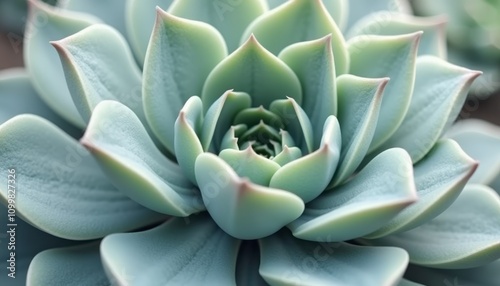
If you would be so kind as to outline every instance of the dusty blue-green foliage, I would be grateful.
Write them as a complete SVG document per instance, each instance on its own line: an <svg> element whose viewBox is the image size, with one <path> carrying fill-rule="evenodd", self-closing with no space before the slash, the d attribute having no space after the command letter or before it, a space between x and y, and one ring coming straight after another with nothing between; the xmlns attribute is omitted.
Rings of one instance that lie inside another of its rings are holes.
<svg viewBox="0 0 500 286"><path fill-rule="evenodd" d="M447 62L442 19L413 17L406 1L282 0L222 0L210 1L188 0L67 0L54 7L37 0L31 0L25 43L25 69L0 72L0 167L16 176L0 176L0 198L3 214L14 209L19 223L16 250L16 278L0 276L0 285L97 285L411 285L444 283L494 285L500 279L495 269L500 257L500 198L494 190L499 188L499 131L479 123L465 123L446 132L458 114L472 83L481 73ZM10 271L9 253L0 260L1 269Z"/></svg>

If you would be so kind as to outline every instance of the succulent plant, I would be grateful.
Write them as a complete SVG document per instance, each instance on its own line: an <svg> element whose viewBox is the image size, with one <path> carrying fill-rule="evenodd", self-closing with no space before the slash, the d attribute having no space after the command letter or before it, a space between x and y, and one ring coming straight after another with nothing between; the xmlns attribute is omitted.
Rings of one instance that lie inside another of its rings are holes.
<svg viewBox="0 0 500 286"><path fill-rule="evenodd" d="M347 1L291 0L269 10L267 1L143 1L67 1L63 10L32 0L30 16L46 18L45 24L29 26L25 44L25 60L29 74L7 71L0 79L0 100L9 102L1 117L7 121L0 126L0 165L17 174L15 199L8 189L9 176L0 177L0 197L6 208L18 210L20 238L41 239L18 250L18 277L22 277L29 259L41 250L61 246L38 253L29 264L27 285L355 285L419 285L412 281L429 283L460 280L494 286L499 275L492 270L500 257L500 197L484 185L464 186L478 165L453 140L441 137L458 114L471 83L481 73L447 63L441 22L387 11L369 15L352 27L345 37L336 23L347 23Z"/></svg>
<svg viewBox="0 0 500 286"><path fill-rule="evenodd" d="M474 67L485 71L485 77L477 82L473 87L473 91L479 96L483 96L490 95L500 88L500 72L498 68L500 61L500 1L496 0L460 1L441 0L435 1L421 0L412 2L417 14L426 16L443 14L448 18L447 32L447 38L450 45L450 61L455 63Z"/></svg>

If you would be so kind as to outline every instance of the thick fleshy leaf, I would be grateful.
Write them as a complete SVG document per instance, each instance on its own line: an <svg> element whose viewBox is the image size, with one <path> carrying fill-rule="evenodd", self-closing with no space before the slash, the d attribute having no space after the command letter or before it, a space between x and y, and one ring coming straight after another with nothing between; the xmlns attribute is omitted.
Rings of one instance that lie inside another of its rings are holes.
<svg viewBox="0 0 500 286"><path fill-rule="evenodd" d="M285 146L279 154L273 158L273 161L283 166L293 161L302 157L302 153L300 149L297 147L291 147Z"/></svg>
<svg viewBox="0 0 500 286"><path fill-rule="evenodd" d="M350 75L342 75L337 79L338 89L339 110L338 117L342 132L342 150L339 161L341 163L336 172L330 186L335 186L345 181L351 176L362 161L367 152L374 134L383 96L384 89L389 80L388 78L374 79L362 78Z"/></svg>
<svg viewBox="0 0 500 286"><path fill-rule="evenodd" d="M229 51L231 52L237 49L239 45L241 37L247 26L256 18L266 11L266 0L242 0L230 1L224 0L210 1L188 0L175 0L170 7L168 12L180 17L204 22L214 26L223 35Z"/></svg>
<svg viewBox="0 0 500 286"><path fill-rule="evenodd" d="M363 35L398 35L422 31L423 33L420 41L418 55L431 55L446 59L446 29L445 31L446 19L443 17L428 17L430 18L419 17L398 13L393 13L385 11L368 15L355 25L350 31L348 38Z"/></svg>
<svg viewBox="0 0 500 286"><path fill-rule="evenodd" d="M89 27L60 41L52 42L59 54L66 77L66 81L75 105L84 121L88 122L93 110L98 103L104 100L117 100L130 108L144 120L144 114L142 104L142 79L141 72L137 66L126 41L118 31L107 25L97 24Z"/></svg>
<svg viewBox="0 0 500 286"><path fill-rule="evenodd" d="M470 285L493 286L497 286L500 279L500 259L493 262L476 268L451 270L449 269L435 269L413 265L409 265L405 275L408 279L429 285L460 286Z"/></svg>
<svg viewBox="0 0 500 286"><path fill-rule="evenodd" d="M422 32L395 36L377 36L367 35L355 37L348 42L348 48L351 59L351 63L349 73L362 77L375 78L389 77L390 81L385 88L384 95L375 133L370 147L370 151L377 147L390 137L396 130L403 120L410 103L415 80L415 74L416 60L418 45Z"/></svg>
<svg viewBox="0 0 500 286"><path fill-rule="evenodd" d="M405 231L416 227L435 217L449 207L458 196L470 177L477 167L477 163L464 153L456 142L449 140L444 140L436 143L436 144L426 157L414 166L414 176L417 189L418 201L407 207L380 229L368 236L370 238L382 237L392 233Z"/></svg>
<svg viewBox="0 0 500 286"><path fill-rule="evenodd" d="M81 142L94 156L104 172L117 188L135 201L157 212L178 216L186 216L204 209L201 200L198 190L187 180L179 166L162 155L149 137L145 129L135 114L125 106L115 101L103 101L95 109L85 134Z"/></svg>
<svg viewBox="0 0 500 286"><path fill-rule="evenodd" d="M349 29L361 19L367 15L377 12L382 11L388 14L391 12L397 12L407 14L411 14L411 9L410 4L408 0L349 0L348 18L347 29Z"/></svg>
<svg viewBox="0 0 500 286"><path fill-rule="evenodd" d="M282 99L287 96L293 98L300 104L302 101L302 94L300 82L292 70L278 58L266 50L257 40L254 36L250 36L250 38L239 48L217 65L209 75L203 88L202 97L205 110L223 94L223 93L229 89L248 93L252 98L252 106L257 107L261 105L265 108L269 107L270 103L277 99Z"/></svg>
<svg viewBox="0 0 500 286"><path fill-rule="evenodd" d="M27 72L23 69L14 68L0 71L0 124L17 115L28 113L40 116L47 119L72 136L76 138L81 136L82 131L70 124L58 115L48 106L42 101L33 87Z"/></svg>
<svg viewBox="0 0 500 286"><path fill-rule="evenodd" d="M29 265L33 257L41 251L55 247L60 247L75 244L75 242L58 238L48 234L36 228L16 217L8 216L8 207L0 201L0 213L4 215L0 229L0 244L5 250L0 253L0 266L2 270L2 274L0 277L0 285L19 286L26 286L26 276ZM15 267L9 269L10 265L9 261L11 252L15 254ZM8 275L12 270L15 274ZM13 232L11 228L15 228Z"/></svg>
<svg viewBox="0 0 500 286"><path fill-rule="evenodd" d="M412 230L369 242L379 245L388 245L397 246L405 249L409 252L411 262L420 265L439 268L458 269L476 267L494 261L500 257L500 218L500 197L491 189L482 185L467 185L460 195L450 207L434 219Z"/></svg>
<svg viewBox="0 0 500 286"><path fill-rule="evenodd" d="M378 155L351 180L343 185L325 193L309 204L301 217L288 225L295 236L302 239L318 241L344 241L368 234L379 228L403 209L417 199L411 161L407 153L403 149L395 148L386 151Z"/></svg>
<svg viewBox="0 0 500 286"><path fill-rule="evenodd" d="M391 247L368 247L351 245L346 243L317 243L299 240L295 238L286 231L282 231L277 234L260 240L261 259L260 272L264 279L271 285L309 285L313 286L324 285L394 285L404 273L408 262L408 254L402 249Z"/></svg>
<svg viewBox="0 0 500 286"><path fill-rule="evenodd" d="M208 110L204 117L200 138L204 151L208 151L213 141L216 151L220 151L220 145L224 134L230 127L233 120L239 112L246 109L251 106L251 98L248 94L240 92L234 92L230 90L222 94L220 98L216 100Z"/></svg>
<svg viewBox="0 0 500 286"><path fill-rule="evenodd" d="M260 259L259 250L259 246L257 240L251 240L247 241L242 241L238 257L236 272L236 285L241 286L266 286L270 285L264 281L259 272Z"/></svg>
<svg viewBox="0 0 500 286"><path fill-rule="evenodd" d="M313 126L308 116L299 104L292 98L283 99L272 102L270 109L271 111L280 117L284 124L287 131L289 131L298 147L300 147L304 154L311 153L314 149L314 139ZM323 131L319 133L323 136ZM325 122L321 124L324 126Z"/></svg>
<svg viewBox="0 0 500 286"><path fill-rule="evenodd" d="M323 4L333 19L340 29L343 29L346 24L348 17L348 0L323 0ZM289 0L267 0L270 9L272 9L287 2Z"/></svg>
<svg viewBox="0 0 500 286"><path fill-rule="evenodd" d="M208 285L235 285L236 258L240 242L224 233L211 219L207 214L194 216L184 219L175 218L153 229L143 232L111 235L105 238L101 245L101 254L104 267L109 278L119 285Z"/></svg>
<svg viewBox="0 0 500 286"><path fill-rule="evenodd" d="M192 183L196 185L195 170L194 172L196 158L204 152L203 147L198 136L201 132L203 117L202 108L203 108L201 100L198 96L192 96L186 103L181 110L175 124L174 134L175 152L176 158L185 175Z"/></svg>
<svg viewBox="0 0 500 286"><path fill-rule="evenodd" d="M192 96L201 94L204 81L210 72L227 54L223 38L217 30L205 23L183 19L169 14L158 8L156 22L145 59L143 81L143 102L147 120L154 133L171 153L174 149L174 124L180 110L186 101ZM223 94L228 88L217 94L217 98Z"/></svg>
<svg viewBox="0 0 500 286"><path fill-rule="evenodd" d="M246 40L252 34L256 36L265 48L275 55L279 54L283 49L292 44L299 42L309 41L324 37L331 34L331 46L335 60L335 70L338 75L346 73L348 70L349 62L348 53L346 49L344 37L322 2L323 1L311 1L291 0L279 7L264 14L251 23L244 33L242 38L242 42Z"/></svg>
<svg viewBox="0 0 500 286"><path fill-rule="evenodd" d="M280 168L279 164L262 156L257 154L250 146L244 150L240 151L232 150L222 150L218 156L232 167L232 168L240 177L249 179L253 183L264 186L268 186L271 179L276 172Z"/></svg>
<svg viewBox="0 0 500 286"><path fill-rule="evenodd" d="M237 238L244 239L254 239L263 237L273 234L288 223L300 216L304 209L304 203L299 197L287 191L256 185L245 179L240 178L230 166L220 158L210 153L203 153L196 161L196 178L201 191L206 208L217 224L227 233Z"/></svg>
<svg viewBox="0 0 500 286"><path fill-rule="evenodd" d="M73 102L64 77L63 69L60 63L58 54L50 44L49 41L59 40L79 31L92 24L100 22L99 20L91 15L63 10L59 8L52 7L38 0L29 0L29 14L27 22L31 24L26 26L24 46L24 61L29 72L34 86L41 97L54 111L73 124L79 127L84 127L85 123L79 114Z"/></svg>
<svg viewBox="0 0 500 286"><path fill-rule="evenodd" d="M481 120L473 119L467 119L469 120L458 121L449 131L446 136L457 141L465 152L480 163L477 170L473 175L469 181L471 183L476 183L488 185L492 184L500 174L500 128L497 126ZM495 190L499 192L500 188Z"/></svg>
<svg viewBox="0 0 500 286"><path fill-rule="evenodd" d="M460 108L466 99L468 91L475 78L482 73L455 66L438 58L430 56L421 56L417 61L417 72L414 91L408 111L403 121L396 132L392 136L389 140L382 144L379 150L382 150L393 147L400 147L405 149L410 154L413 162L417 162L424 157L441 135L449 122L453 122L460 111Z"/></svg>
<svg viewBox="0 0 500 286"><path fill-rule="evenodd" d="M77 240L92 239L104 236L110 233L132 230L152 223L163 217L137 204L115 189L100 170L89 152L75 140L53 125L42 118L30 115L19 115L0 126L0 157L1 167L5 170L14 168L16 175L16 188L24 190L16 195L16 208L20 217L46 232L56 236ZM8 201L8 181L13 177L3 176L0 180L0 199Z"/></svg>
<svg viewBox="0 0 500 286"><path fill-rule="evenodd" d="M293 161L280 168L272 177L269 186L273 188L282 189L289 191L297 195L306 203L316 198L325 190L332 178L338 163L340 155L341 137L341 133L339 124L335 116L330 116L326 120L322 134L323 136L318 150L303 157Z"/></svg>
<svg viewBox="0 0 500 286"><path fill-rule="evenodd" d="M58 286L97 285L108 285L110 282L106 276L100 261L99 245L98 241L87 245L52 249L44 251L35 256L30 265L27 278L27 286L48 285Z"/></svg>
<svg viewBox="0 0 500 286"><path fill-rule="evenodd" d="M144 62L150 39L151 33L155 24L155 17L157 14L155 7L160 7L166 11L173 1L174 0L127 0L125 11L125 21L127 33L127 38L129 39L131 47L134 52L136 59L142 67Z"/></svg>
<svg viewBox="0 0 500 286"><path fill-rule="evenodd" d="M314 148L318 148L322 136L323 126L327 118L331 115L337 115L337 93L335 69L332 49L331 44L331 35L317 40L294 44L286 48L279 54L279 58L285 62L293 70L300 80L304 96L303 100L302 107L312 123L314 142Z"/></svg>
<svg viewBox="0 0 500 286"><path fill-rule="evenodd" d="M59 1L58 5L66 9L90 14L96 16L107 24L112 26L118 30L122 35L126 35L125 13L126 5L123 0L108 0L104 1L100 0L63 0Z"/></svg>

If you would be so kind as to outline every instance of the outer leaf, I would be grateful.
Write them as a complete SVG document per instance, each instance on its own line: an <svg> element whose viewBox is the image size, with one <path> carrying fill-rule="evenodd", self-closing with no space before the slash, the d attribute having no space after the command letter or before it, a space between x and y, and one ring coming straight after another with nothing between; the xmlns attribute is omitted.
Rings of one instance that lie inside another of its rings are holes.
<svg viewBox="0 0 500 286"><path fill-rule="evenodd" d="M341 243L316 243L299 240L290 235L285 230L275 235L260 240L261 250L261 258L260 273L267 282L272 285L374 285L394 285L403 274L408 262L408 254L402 249L387 247L364 247Z"/></svg>
<svg viewBox="0 0 500 286"><path fill-rule="evenodd" d="M403 210L383 227L375 232L369 235L370 238L382 237L392 233L405 231L416 227L424 223L433 218L448 208L458 196L466 183L477 167L477 163L464 153L456 142L449 140L444 140L436 143L436 144L426 157L414 166L414 175L417 189L418 201Z"/></svg>
<svg viewBox="0 0 500 286"><path fill-rule="evenodd" d="M133 200L155 211L176 216L186 216L204 209L198 191L186 178L179 167L161 154L150 138L139 120L132 111L120 103L113 101L103 101L95 109L85 134L81 142L94 156L105 173L114 185Z"/></svg>
<svg viewBox="0 0 500 286"><path fill-rule="evenodd" d="M278 58L273 55L260 45L252 35L242 46L226 58L215 67L209 75L203 88L202 97L205 109L218 99L226 90L231 89L248 93L252 98L252 105L255 107L262 105L267 108L273 100L286 98L286 96L294 98L300 104L302 101L302 93L300 83L297 77L291 69Z"/></svg>
<svg viewBox="0 0 500 286"><path fill-rule="evenodd" d="M125 12L126 6L123 0L109 0L105 1L99 0L64 0L57 3L64 8L75 11L82 12L97 16L97 17L118 30L122 35L126 35Z"/></svg>
<svg viewBox="0 0 500 286"><path fill-rule="evenodd" d="M197 181L201 191L206 208L217 224L227 233L237 238L244 239L254 239L263 237L273 234L285 225L300 216L304 208L304 204L300 198L289 192L282 190L269 188L253 184L247 180L239 178L235 171L220 158L210 153L204 153L198 157L195 168Z"/></svg>
<svg viewBox="0 0 500 286"><path fill-rule="evenodd" d="M472 119L467 119L469 120L458 121L446 135L446 136L455 140L459 143L462 149L469 155L480 162L477 170L469 180L470 183L488 184L492 184L500 174L500 129L495 125L480 120ZM500 189L496 189L498 193Z"/></svg>
<svg viewBox="0 0 500 286"><path fill-rule="evenodd" d="M101 266L99 251L99 243L93 243L80 246L52 249L41 252L33 259L28 270L27 283L28 286L46 285L62 286L81 285L108 285L109 282Z"/></svg>
<svg viewBox="0 0 500 286"><path fill-rule="evenodd" d="M312 1L292 0L262 15L250 24L243 35L242 42L246 40L251 34L255 35L266 49L276 55L289 45L299 42L314 40L331 34L331 45L335 61L335 70L338 75L346 73L349 65L349 60L343 36L336 24L321 1L317 0Z"/></svg>
<svg viewBox="0 0 500 286"><path fill-rule="evenodd" d="M282 189L289 191L297 195L306 203L316 198L325 190L332 178L338 163L340 153L341 139L340 127L336 117L330 116L326 121L322 132L323 136L318 150L303 157L293 161L280 168L272 177L269 186L273 188Z"/></svg>
<svg viewBox="0 0 500 286"><path fill-rule="evenodd" d="M325 193L309 204L301 217L288 225L293 232L294 236L302 239L318 241L344 241L365 235L379 228L403 209L417 199L410 158L404 150L396 148L381 153L350 181L330 192Z"/></svg>
<svg viewBox="0 0 500 286"><path fill-rule="evenodd" d="M302 107L310 119L313 127L314 144L314 148L318 147L320 143L322 135L322 128L327 117L331 115L337 115L337 94L335 69L331 43L331 35L321 39L307 42L298 43L287 47L279 54L279 58L283 60L293 70L300 80L304 97Z"/></svg>
<svg viewBox="0 0 500 286"><path fill-rule="evenodd" d="M29 8L28 24L25 32L24 51L24 61L29 72L35 88L42 98L54 111L73 124L79 127L84 127L85 123L79 115L77 110L73 102L66 83L63 79L64 75L62 67L60 66L57 53L48 42L61 39L81 30L89 25L100 22L98 19L86 14L61 10L50 6L38 0L29 0Z"/></svg>
<svg viewBox="0 0 500 286"><path fill-rule="evenodd" d="M153 223L163 217L146 209L130 200L113 187L102 173L89 153L73 139L44 119L30 115L19 115L0 126L0 161L3 170L15 168L17 176L17 189L24 190L17 193L16 206L19 216L33 225L55 236L77 240L98 238L111 233L130 230ZM8 201L8 175L0 179L0 200Z"/></svg>
<svg viewBox="0 0 500 286"><path fill-rule="evenodd" d="M342 75L337 79L338 85L339 109L338 119L342 130L342 147L339 162L341 162L330 185L335 186L343 182L349 178L363 160L369 147L377 125L384 89L389 80L388 78L378 79L372 79L362 78L350 75Z"/></svg>
<svg viewBox="0 0 500 286"><path fill-rule="evenodd" d="M369 152L380 145L394 133L403 120L409 106L415 80L415 72L417 49L420 37L422 32L396 36L361 36L351 39L348 43L348 48L351 59L351 63L349 73L363 77L379 78L388 77L391 79L385 89L381 108L376 130L370 148Z"/></svg>
<svg viewBox="0 0 500 286"><path fill-rule="evenodd" d="M24 69L13 68L0 71L0 123L3 123L9 119L17 115L26 113L38 115L47 119L69 134L74 137L79 137L82 131L76 128L63 119L41 100L34 88L27 73Z"/></svg>
<svg viewBox="0 0 500 286"><path fill-rule="evenodd" d="M498 271L500 267L500 259L493 262L476 268L451 270L445 269L435 269L413 265L409 265L407 270L405 276L414 281L417 281L426 285L440 285L439 282L443 285L451 285L455 286L466 285L496 286L500 280L500 271Z"/></svg>
<svg viewBox="0 0 500 286"><path fill-rule="evenodd" d="M142 67L150 39L151 33L155 24L155 16L157 13L154 7L161 7L164 11L170 6L173 0L127 0L125 11L125 21L127 33L127 38L129 39L131 47L134 52L136 59Z"/></svg>
<svg viewBox="0 0 500 286"><path fill-rule="evenodd" d="M215 285L235 285L236 256L241 242L229 236L217 227L206 214L199 217L191 217L187 219L173 219L153 229L143 232L123 234L114 234L105 238L101 245L101 254L105 270L109 277L120 285L205 285L209 283Z"/></svg>
<svg viewBox="0 0 500 286"><path fill-rule="evenodd" d="M382 150L393 147L401 147L408 151L411 157L413 162L417 162L424 157L441 135L448 122L453 122L461 109L456 106L462 106L466 98L470 86L475 78L479 76L482 72L472 71L467 69L452 65L445 61L435 57L429 56L422 56L417 61L417 74L415 84L415 88L408 111L402 123L392 137L381 146L379 150Z"/></svg>
<svg viewBox="0 0 500 286"><path fill-rule="evenodd" d="M126 41L117 31L109 26L100 24L91 26L60 41L51 43L57 49L63 66L68 86L74 103L85 122L89 121L92 111L98 103L104 100L117 100L130 108L144 120L141 91L142 85L142 79L141 72L136 64Z"/></svg>
<svg viewBox="0 0 500 286"><path fill-rule="evenodd" d="M446 29L445 31L446 19L443 17L416 17L409 15L398 13L384 11L370 14L357 23L350 31L348 38L363 35L397 35L423 31L419 46L419 55L431 55L446 59Z"/></svg>
<svg viewBox="0 0 500 286"><path fill-rule="evenodd" d="M420 265L442 268L456 269L476 267L497 259L500 255L500 230L498 226L500 222L500 199L496 193L488 187L480 185L468 185L451 206L436 218L419 227L401 234L393 235L372 242L376 244L399 246L409 251L411 262Z"/></svg>
<svg viewBox="0 0 500 286"><path fill-rule="evenodd" d="M382 13L388 14L391 12L396 12L408 14L412 13L409 1L405 0L349 0L349 13L347 27L347 31L362 18L369 14L374 13L379 11L383 11Z"/></svg>
<svg viewBox="0 0 500 286"><path fill-rule="evenodd" d="M171 15L158 8L156 24L152 34L144 66L143 95L144 108L147 120L154 133L171 153L174 148L174 124L180 110L189 97L201 94L203 84L209 73L219 61L226 57L227 53L222 37L217 30L205 23L179 18ZM221 91L217 96L223 95Z"/></svg>
<svg viewBox="0 0 500 286"><path fill-rule="evenodd" d="M189 0L175 0L170 7L168 12L180 17L205 22L215 27L223 35L229 51L231 52L237 49L239 45L241 36L247 26L256 18L266 11L266 0L238 0L234 1L222 0L209 1Z"/></svg>
<svg viewBox="0 0 500 286"><path fill-rule="evenodd" d="M0 266L2 270L2 274L0 280L1 285L18 286L26 286L26 276L30 262L36 254L46 249L70 245L75 244L75 242L58 238L48 234L36 228L14 216L14 221L9 221L8 218L8 209L2 202L0 205L0 211L3 215L0 238L0 245L6 249L0 253ZM9 269L11 257L11 252L15 254L15 267ZM15 231L11 230L12 225L9 226L8 222L15 224ZM7 275L14 269L14 278Z"/></svg>

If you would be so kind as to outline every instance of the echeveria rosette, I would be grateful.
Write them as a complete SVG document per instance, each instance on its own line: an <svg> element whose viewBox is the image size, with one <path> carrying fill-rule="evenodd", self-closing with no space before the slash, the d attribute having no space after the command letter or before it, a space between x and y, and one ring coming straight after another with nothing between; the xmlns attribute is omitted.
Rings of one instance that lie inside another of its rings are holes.
<svg viewBox="0 0 500 286"><path fill-rule="evenodd" d="M93 276L101 262L112 284L229 284L288 283L310 284L389 285L398 283L410 259L415 269L468 268L486 264L498 258L499 232L494 226L500 203L489 189L461 191L477 165L452 140L438 139L457 114L470 84L479 73L447 64L442 53L443 39L438 37L441 24L392 13L376 35L367 35L368 29L351 32L352 38L346 43L335 21L345 20L346 1L332 1L324 8L321 1L294 0L267 12L265 1L239 1L240 6L226 3L225 20L241 25L248 20L238 35L228 34L216 24L220 13L202 13L189 1L174 1L166 13L159 8L149 44L143 45L144 25L130 25L135 12L144 13L138 1L128 1L125 25L112 28L86 16L68 15L66 10L51 10L33 0L33 8L49 12L50 24L38 33L26 55L36 88L54 105L71 103L76 113L61 105L54 109L65 112L67 119L87 128L81 142L94 156L57 128L39 117L20 115L0 126L0 136L10 139L1 145L2 163L32 171L23 182L25 193L18 198L18 211L28 222L49 233L76 241L105 237L99 248L96 244L49 250L36 255L28 272L28 284L68 285L78 279L105 280L103 271ZM50 80L41 80L41 64L35 60L41 50L61 59L68 90L58 90ZM112 234L137 229L164 219L163 214L179 217L144 232ZM160 144L177 158L178 165L164 156L154 144ZM429 253L429 240L438 238L442 252ZM112 23L96 3L85 6L87 12L100 11L106 23ZM51 90L66 101L49 100ZM371 27L377 23L366 20L357 27ZM255 13L251 20L246 13L250 6ZM136 30L120 36L123 27ZM137 87L142 85L142 98L138 96ZM145 65L135 66L134 57ZM259 244L240 240L257 239ZM205 20L213 26L192 20ZM463 212L464 200L469 208Z"/></svg>

